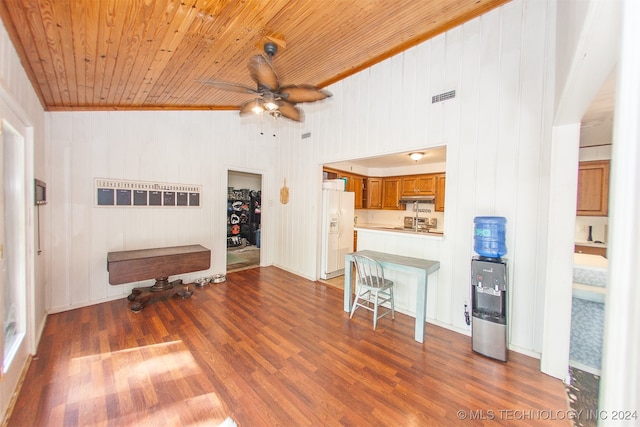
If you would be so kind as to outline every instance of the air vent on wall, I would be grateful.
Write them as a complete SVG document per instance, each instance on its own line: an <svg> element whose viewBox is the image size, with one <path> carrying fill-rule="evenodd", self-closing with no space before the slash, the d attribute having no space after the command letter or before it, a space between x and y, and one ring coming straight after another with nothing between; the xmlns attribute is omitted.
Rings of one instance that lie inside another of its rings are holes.
<svg viewBox="0 0 640 427"><path fill-rule="evenodd" d="M451 90L453 91L446 92L433 96L432 97L432 104L435 103L444 101L450 99L455 98L455 90Z"/></svg>

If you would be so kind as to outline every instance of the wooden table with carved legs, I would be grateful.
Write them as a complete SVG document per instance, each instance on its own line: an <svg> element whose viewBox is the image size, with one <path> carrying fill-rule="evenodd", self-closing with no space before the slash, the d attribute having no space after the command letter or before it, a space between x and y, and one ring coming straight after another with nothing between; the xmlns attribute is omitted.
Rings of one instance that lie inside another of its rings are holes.
<svg viewBox="0 0 640 427"><path fill-rule="evenodd" d="M183 298L188 298L193 294L188 284L184 284L182 280L169 281L169 276L204 270L210 267L211 251L200 245L182 246L114 252L109 252L107 258L107 267L109 274L109 284L118 285L142 280L155 279L154 285L146 287L138 287L133 289L127 298L131 303L131 309L136 312L140 311L151 300L169 296L179 296Z"/></svg>

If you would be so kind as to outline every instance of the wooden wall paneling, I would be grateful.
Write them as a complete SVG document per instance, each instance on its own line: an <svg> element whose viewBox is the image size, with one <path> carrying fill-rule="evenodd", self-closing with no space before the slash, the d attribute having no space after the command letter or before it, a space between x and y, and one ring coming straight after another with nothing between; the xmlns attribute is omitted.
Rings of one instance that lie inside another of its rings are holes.
<svg viewBox="0 0 640 427"><path fill-rule="evenodd" d="M415 145L418 143L413 126L416 115L416 98L420 96L417 91L416 84L417 64L416 57L417 53L415 48L411 48L400 55L402 59L402 68L400 76L396 77L403 83L398 93L397 108L401 110L398 124L400 131L399 135L403 142L409 145ZM401 95L408 94L405 96Z"/></svg>
<svg viewBox="0 0 640 427"><path fill-rule="evenodd" d="M408 124L411 129L412 136L416 146L425 145L429 145L429 141L426 137L431 110L428 106L430 105L430 84L431 62L431 51L432 43L424 43L413 48L410 55L405 55L405 67L409 67L409 64L414 64L415 72L414 89L407 91L408 99L412 101L404 105L406 109L414 108L412 114L414 118L413 122ZM411 139L407 140L410 144Z"/></svg>
<svg viewBox="0 0 640 427"><path fill-rule="evenodd" d="M446 44L446 35L442 34L431 40L431 57L429 71L429 82L428 91L425 95L425 101L428 106L429 114L426 132L426 140L429 145L433 145L443 141L443 127L444 102L432 103L433 96L449 90L445 85L445 66Z"/></svg>
<svg viewBox="0 0 640 427"><path fill-rule="evenodd" d="M545 125L552 122L555 85L553 79L546 77L548 66L545 61L556 42L546 29L553 25L553 6L547 3L538 3L536 7L520 6L526 10L526 18L522 20L522 64L520 68L521 82L521 101L519 108L520 139L527 138L527 144L520 142L518 152L518 165L516 177L518 184L517 212L518 222L513 230L514 248L517 252L519 265L526 262L519 262L536 257L528 281L536 288L530 290L529 296L532 302L531 321L527 330L523 331L524 335L516 338L518 343L531 348L538 353L542 353L542 332L543 328L546 263L548 208L548 193L544 190L549 184L549 160L551 141L551 126ZM527 195L537 195L537 206L533 210ZM525 248L518 241L521 235L528 236ZM524 304L525 298L518 298L517 303ZM514 303L514 309L520 307ZM521 280L519 275L514 280ZM514 273L522 273L518 269Z"/></svg>
<svg viewBox="0 0 640 427"><path fill-rule="evenodd" d="M496 186L501 190L496 192L496 211L510 218L515 222L515 196L517 192L517 182L511 178L517 175L517 160L518 144L513 143L520 138L519 129L519 117L520 111L518 107L521 103L520 78L520 64L522 60L521 40L522 26L521 22L518 18L521 14L521 8L516 4L509 4L500 10L500 23L503 32L512 35L501 41L498 66L499 86L497 95L498 105L497 129L499 138L496 156Z"/></svg>
<svg viewBox="0 0 640 427"><path fill-rule="evenodd" d="M379 91L374 90L371 96L371 98L367 107L370 111L368 125L368 139L370 140L371 146L377 152L381 151L381 147L387 146L388 142L388 126L391 119L389 115L389 110L387 107L389 104L387 96L379 96ZM389 87L391 76L391 64L389 60L383 63L377 64L369 69L370 82L369 91L373 88L385 88ZM387 102L381 102L383 98Z"/></svg>
<svg viewBox="0 0 640 427"><path fill-rule="evenodd" d="M332 86L332 90L337 92L332 98L335 106L339 105L340 111L340 121L341 127L345 129L341 141L341 145L345 145L350 147L352 151L357 152L359 128L361 124L359 119L361 112L361 107L360 94L357 89L357 85L353 84L345 84L342 80L339 83Z"/></svg>
<svg viewBox="0 0 640 427"><path fill-rule="evenodd" d="M107 157L108 171L107 178L116 177L124 177L125 173L123 156L127 148L127 124L135 122L138 129L140 127L145 128L145 124L138 120L138 113L128 114L121 112L113 112L111 113L94 113L92 116L95 120L106 121L108 128L108 139L103 142L107 145ZM109 251L120 250L137 249L127 247L127 242L125 234L123 231L126 221L123 210L115 208L109 211L108 219L104 226L106 229L106 233L105 237ZM110 286L106 280L103 285L106 289L107 296L113 297L128 292L126 291L134 285ZM106 253L102 256L106 267Z"/></svg>
<svg viewBox="0 0 640 427"><path fill-rule="evenodd" d="M500 137L496 159L496 185L499 189L495 196L496 215L505 216L508 224L507 247L509 263L509 287L513 293L529 294L534 287L527 283L530 279L522 276L527 271L528 267L519 268L519 263L514 262L517 258L517 249L514 245L514 232L519 222L517 215L516 199L519 194L518 182L512 178L518 174L518 150L521 145L512 142L521 138L519 130L519 119L520 111L518 107L521 102L520 66L522 60L521 31L521 21L515 18L521 16L521 10L518 6L502 9L499 14L500 23L504 31L512 36L503 40L500 47L499 73L500 79L498 102L498 132ZM529 327L532 321L528 315L531 308L521 311L516 307L511 306L507 309L512 312L517 312L518 316L510 316L510 340L512 344L517 341L518 327ZM519 238L518 243L527 245L523 239ZM526 143L527 136L523 136L521 142ZM526 300L532 300L529 295Z"/></svg>
<svg viewBox="0 0 640 427"><path fill-rule="evenodd" d="M499 74L500 50L500 15L489 13L481 17L481 27L482 35L480 47L479 87L478 124L478 139L481 148L476 153L478 165L476 179L476 212L480 215L492 215L497 214L495 205L496 189L495 162L497 157L498 143L498 126L497 122L499 89L500 78Z"/></svg>
<svg viewBox="0 0 640 427"><path fill-rule="evenodd" d="M408 97L402 95L411 93L411 86L408 87L403 80L404 55L396 55L391 58L390 79L388 87L390 91L388 98L389 102L387 103L388 107L387 111L389 119L384 127L386 131L386 138L396 142L400 141L404 144L408 143L407 137L403 131L402 123L404 114L409 110L406 108L400 108L405 100L411 105L411 101L416 95Z"/></svg>
<svg viewBox="0 0 640 427"><path fill-rule="evenodd" d="M515 245L515 231L519 224L517 205L517 197L521 194L518 187L520 182L512 178L518 174L518 151L523 144L528 144L529 135L521 135L519 117L521 112L518 107L522 101L521 94L520 69L522 61L522 23L519 18L523 10L516 4L512 4L500 11L500 21L503 31L511 35L508 39L503 40L500 47L500 61L499 66L500 84L498 102L499 117L497 121L500 138L496 160L496 183L498 190L495 197L496 215L507 217L507 247L509 263L509 285L511 293L524 295L526 301L532 301L535 294L535 284L529 283L533 275L531 270L532 264L526 266L516 262L520 255ZM519 314L515 316L510 315L510 342L513 344L521 341L521 328L529 328L533 320L530 315L532 305L523 310L512 304L508 310ZM519 236L517 242L521 245L527 245L526 239ZM513 144L519 138L522 144ZM524 348L532 348L525 345Z"/></svg>
<svg viewBox="0 0 640 427"><path fill-rule="evenodd" d="M287 177L287 185L290 189L290 195L294 196L285 207L288 209L289 221L285 226L288 235L287 239L289 243L286 249L292 251L290 255L296 273L304 276L306 271L309 271L309 261L305 256L310 252L305 252L306 246L308 246L308 240L300 237L304 234L305 221L313 210L313 206L317 206L317 197L315 193L305 190L313 186L315 167L310 165L309 169L305 168L302 162L296 160L297 156L290 160L289 165L289 173ZM300 156L306 157L309 149L309 146L300 146ZM292 146L300 142L287 138L281 138L281 142L288 141L286 144ZM292 148L291 153L295 152Z"/></svg>
<svg viewBox="0 0 640 427"><path fill-rule="evenodd" d="M190 157L188 124L182 122L181 117L183 113L179 111L174 114L169 114L164 121L163 132L160 136L163 141L162 146L166 147L166 155L164 165L164 172L168 182L177 183L183 183L187 173L189 161L193 161L193 157ZM166 229L166 242L163 246L170 246L169 242L177 242L180 244L187 244L185 241L185 227L183 213L183 209L176 206L165 210L167 218L167 223L175 225Z"/></svg>
<svg viewBox="0 0 640 427"><path fill-rule="evenodd" d="M51 257L50 280L52 287L50 298L50 307L65 307L70 304L71 286L71 279L69 266L71 261L71 249L68 243L72 241L71 212L71 204L69 183L70 163L70 138L73 113L56 115L56 120L51 120L50 130L55 139L50 152L51 158L51 174L50 181L47 186L49 201L48 206L51 206Z"/></svg>
<svg viewBox="0 0 640 427"><path fill-rule="evenodd" d="M109 208L94 208L95 198L93 183L93 178L109 178L109 149L112 130L109 125L109 120L97 120L96 116L104 115L108 117L108 113L91 113L90 118L91 125L89 139L91 146L91 160L90 164L91 170L91 189L88 202L91 213L89 228L89 232L91 236L90 252L91 271L90 282L86 285L90 288L89 297L90 301L100 300L107 297L109 289L104 286L108 281L106 265L107 253L112 249L108 247L109 220L111 212ZM54 116L61 113L53 113Z"/></svg>
<svg viewBox="0 0 640 427"><path fill-rule="evenodd" d="M148 180L144 175L153 169L151 164L148 169L142 167L142 153L156 149L158 144L154 146L143 143L143 133L151 131L151 119L146 119L142 114L124 114L122 118L127 130L120 135L121 141L121 151L123 170L122 175L109 175L108 178L122 178L141 181ZM123 248L112 248L107 251L114 251L144 249L149 248L149 237L153 235L149 216L151 212L147 209L132 207L116 207L123 220L122 226L123 242Z"/></svg>
<svg viewBox="0 0 640 427"><path fill-rule="evenodd" d="M456 98L443 102L443 119L442 142L450 146L455 146L459 144L461 108L460 78L462 74L464 27L456 27L445 34L446 48L444 59L444 84L445 90L456 90ZM433 310L436 318L443 322L450 323L459 327L464 327L463 304L469 292L469 285L462 280L454 281L454 271L465 270L453 263L453 253L449 247L450 243L447 238L440 245L439 258L441 262L441 268L438 272L438 279L439 289L436 289L432 298L437 298ZM447 157L450 155L447 147ZM447 233L454 231L448 229ZM446 289L449 285L452 289Z"/></svg>
<svg viewBox="0 0 640 427"><path fill-rule="evenodd" d="M70 198L72 206L70 220L72 245L70 247L70 295L72 304L89 299L90 293L90 287L86 285L90 282L90 261L89 256L91 252L87 250L91 243L90 227L86 226L90 224L92 206L83 201L90 201L89 196L93 191L93 181L90 177L91 173L91 145L90 141L91 129L90 113L78 113L72 121L71 133L73 138L69 155L70 166L69 174Z"/></svg>
<svg viewBox="0 0 640 427"><path fill-rule="evenodd" d="M294 220L295 209L294 205L298 205L301 195L299 185L300 183L293 174L292 166L294 166L293 156L297 153L292 146L292 141L281 140L279 150L281 154L279 158L278 167L275 178L280 190L284 185L285 178L289 189L289 200L287 204L282 204L277 197L274 202L277 207L279 220L278 225L279 231L276 237L277 250L275 254L275 263L290 271L296 271L292 267L295 263L295 256L299 255L290 250L294 247L294 237L293 228L295 227Z"/></svg>
<svg viewBox="0 0 640 427"><path fill-rule="evenodd" d="M370 138L371 134L370 124L372 111L370 109L370 104L376 92L371 90L369 74L369 70L365 70L355 75L353 81L351 78L342 81L342 85L353 85L358 95L354 100L357 106L357 113L355 125L352 123L346 126L354 126L357 132L354 136L357 143L356 147L358 154L362 154L368 156L376 152L372 147Z"/></svg>
<svg viewBox="0 0 640 427"><path fill-rule="evenodd" d="M475 210L476 177L478 166L476 155L478 148L478 137L477 128L478 124L479 82L479 55L482 36L480 19L463 24L460 57L460 74L456 97L459 117L446 119L447 123L457 120L458 137L447 141L447 164L446 168L448 193L447 206L445 213L445 224L447 236L447 246L450 251L451 272L449 278L456 287L451 295L454 312L451 316L454 323L466 327L460 317L456 316L460 309L455 300L455 295L459 292L464 301L470 301L470 258L473 254L472 247L473 218ZM447 109L447 113L453 113L452 109ZM443 281L447 273L443 272ZM443 251L443 256L448 256Z"/></svg>

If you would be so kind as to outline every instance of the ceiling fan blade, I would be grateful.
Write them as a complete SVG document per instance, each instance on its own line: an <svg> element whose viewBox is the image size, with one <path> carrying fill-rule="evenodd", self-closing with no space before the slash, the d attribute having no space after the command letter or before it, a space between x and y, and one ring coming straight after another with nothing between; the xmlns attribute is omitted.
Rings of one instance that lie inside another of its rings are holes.
<svg viewBox="0 0 640 427"><path fill-rule="evenodd" d="M251 76L258 86L258 90L265 88L270 91L275 92L278 90L279 86L278 78L272 66L266 58L262 55L254 55L249 62L248 67Z"/></svg>
<svg viewBox="0 0 640 427"><path fill-rule="evenodd" d="M317 88L311 85L302 84L300 85L288 85L284 86L279 90L278 94L283 96L287 101L293 103L312 102L322 100L333 95L332 93L326 90Z"/></svg>
<svg viewBox="0 0 640 427"><path fill-rule="evenodd" d="M197 82L213 86L219 89L223 90L256 95L262 95L261 93L250 87L238 84L206 80L197 80Z"/></svg>
<svg viewBox="0 0 640 427"><path fill-rule="evenodd" d="M263 110L262 105L262 101L259 99L255 99L250 101L249 101L241 105L240 110L240 115L243 116L251 114L256 114L256 108L260 109L260 113Z"/></svg>
<svg viewBox="0 0 640 427"><path fill-rule="evenodd" d="M285 101L279 101L278 104L281 115L289 119L300 122L304 121L304 114L302 110L297 107L293 104Z"/></svg>

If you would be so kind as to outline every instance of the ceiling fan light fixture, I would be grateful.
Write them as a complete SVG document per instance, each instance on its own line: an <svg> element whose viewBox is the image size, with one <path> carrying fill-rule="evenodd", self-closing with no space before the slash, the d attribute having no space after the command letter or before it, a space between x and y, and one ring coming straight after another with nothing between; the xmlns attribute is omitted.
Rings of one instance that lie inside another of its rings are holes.
<svg viewBox="0 0 640 427"><path fill-rule="evenodd" d="M256 100L255 105L252 107L252 111L256 114L262 114L264 111L264 109L261 103L259 98L256 98Z"/></svg>
<svg viewBox="0 0 640 427"><path fill-rule="evenodd" d="M275 97L271 93L267 93L264 97L264 101L263 106L266 110L270 112L278 110L278 106L275 101Z"/></svg>
<svg viewBox="0 0 640 427"><path fill-rule="evenodd" d="M418 162L424 155L424 153L420 152L414 152L409 154L410 158L416 162Z"/></svg>

